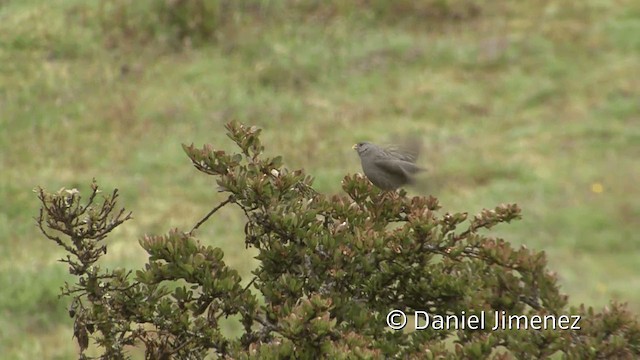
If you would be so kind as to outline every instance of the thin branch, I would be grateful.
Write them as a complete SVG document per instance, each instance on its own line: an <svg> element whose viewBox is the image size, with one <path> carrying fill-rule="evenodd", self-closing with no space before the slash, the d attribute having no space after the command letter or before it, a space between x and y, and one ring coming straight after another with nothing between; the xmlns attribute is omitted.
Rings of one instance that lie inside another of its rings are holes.
<svg viewBox="0 0 640 360"><path fill-rule="evenodd" d="M257 277L254 277L245 287L243 290L243 292L247 291L254 282L256 281Z"/></svg>
<svg viewBox="0 0 640 360"><path fill-rule="evenodd" d="M176 354L184 348L195 340L195 334L192 338L188 339L183 342L179 346L175 347L171 350L169 352L170 355Z"/></svg>
<svg viewBox="0 0 640 360"><path fill-rule="evenodd" d="M201 220L195 225L189 233L190 234L191 234L197 229L205 222L216 212L221 208L229 203L233 201L233 195L230 195L228 198L213 209Z"/></svg>

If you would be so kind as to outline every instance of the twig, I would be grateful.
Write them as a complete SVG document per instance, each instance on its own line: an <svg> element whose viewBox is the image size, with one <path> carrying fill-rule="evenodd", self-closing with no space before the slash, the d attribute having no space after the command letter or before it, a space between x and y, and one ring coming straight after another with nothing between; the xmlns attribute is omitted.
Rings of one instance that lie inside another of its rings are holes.
<svg viewBox="0 0 640 360"><path fill-rule="evenodd" d="M221 208L227 204L233 201L233 195L230 195L228 198L213 209L201 220L197 223L189 233L190 234L191 234L197 229L205 222L216 212Z"/></svg>
<svg viewBox="0 0 640 360"><path fill-rule="evenodd" d="M243 290L243 292L248 290L252 284L256 281L257 277L254 277L245 287Z"/></svg>

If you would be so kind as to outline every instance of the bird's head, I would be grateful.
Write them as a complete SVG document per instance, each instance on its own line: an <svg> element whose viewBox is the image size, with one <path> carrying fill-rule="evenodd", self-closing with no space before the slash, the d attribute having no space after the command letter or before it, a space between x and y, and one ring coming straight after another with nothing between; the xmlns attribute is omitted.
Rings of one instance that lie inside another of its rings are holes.
<svg viewBox="0 0 640 360"><path fill-rule="evenodd" d="M352 149L356 150L360 156L362 156L372 149L374 145L368 142L361 142L354 144L352 147Z"/></svg>

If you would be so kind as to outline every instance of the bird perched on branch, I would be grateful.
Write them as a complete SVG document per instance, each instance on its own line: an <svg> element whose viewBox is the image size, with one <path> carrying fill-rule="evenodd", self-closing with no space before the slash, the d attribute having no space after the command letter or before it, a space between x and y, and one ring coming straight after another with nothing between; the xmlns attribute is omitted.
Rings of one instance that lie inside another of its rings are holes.
<svg viewBox="0 0 640 360"><path fill-rule="evenodd" d="M385 191L394 190L403 186L414 182L414 176L419 172L425 170L416 164L420 151L420 141L413 139L398 145L383 147L367 142L361 142L353 145L353 149L356 150L360 158L363 171L367 178L377 187Z"/></svg>

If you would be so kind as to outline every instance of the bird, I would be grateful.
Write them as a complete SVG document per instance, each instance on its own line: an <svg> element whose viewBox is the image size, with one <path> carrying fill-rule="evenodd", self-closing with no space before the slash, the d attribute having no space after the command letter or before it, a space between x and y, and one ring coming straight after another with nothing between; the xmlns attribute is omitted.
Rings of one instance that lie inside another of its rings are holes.
<svg viewBox="0 0 640 360"><path fill-rule="evenodd" d="M368 142L359 142L352 147L358 154L360 158L363 172L371 183L382 190L388 191L395 190L403 186L414 182L414 176L419 172L425 170L416 164L419 155L420 145L418 141L411 141L404 144L384 147Z"/></svg>

